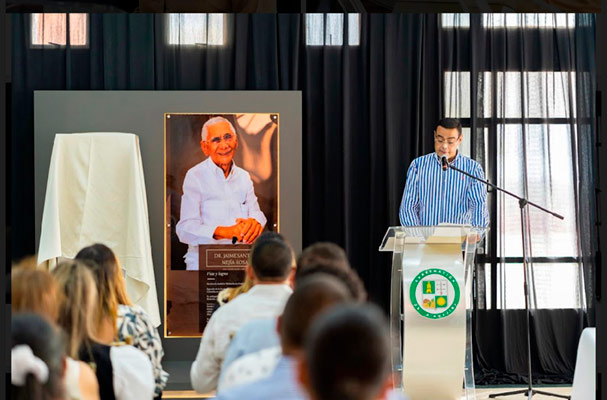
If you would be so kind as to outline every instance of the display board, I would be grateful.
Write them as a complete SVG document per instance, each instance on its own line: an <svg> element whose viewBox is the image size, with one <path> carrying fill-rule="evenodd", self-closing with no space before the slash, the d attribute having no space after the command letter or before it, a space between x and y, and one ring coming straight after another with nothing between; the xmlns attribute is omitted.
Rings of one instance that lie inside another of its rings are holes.
<svg viewBox="0 0 607 400"><path fill-rule="evenodd" d="M161 315L174 305L166 302L167 295L172 289L165 286L165 273L169 271L197 277L199 273L185 270L185 265L172 264L165 249L165 236L170 228L166 226L167 205L165 190L165 139L166 117L173 114L198 115L201 120L211 114L235 118L242 114L257 114L276 115L278 122L276 130L272 135L272 146L276 146L275 170L275 183L266 185L276 185L277 198L269 201L268 215L274 211L276 227L290 242L297 253L301 252L302 238L302 148L301 93L297 91L34 91L34 124L36 241L40 236L40 226L53 141L56 133L109 132L126 132L138 135L145 177L153 261ZM160 326L166 361L190 361L198 349L199 339L181 338L189 335L164 336L165 326ZM248 165L244 160L244 146L237 150L234 163L241 167ZM187 154L196 155L201 162L204 158L199 141ZM199 307L191 314L183 313L180 318L199 320ZM182 154L186 170L196 163L194 158L189 159L192 164L185 163L186 154ZM183 260L183 253L171 253L171 259ZM261 206L262 185L256 184ZM188 294L198 301L199 293L195 291ZM194 140L195 134L192 130L188 140ZM203 123L191 120L184 125ZM254 169L249 169L253 182ZM265 230L275 227L266 225ZM177 184L176 190L182 190ZM195 278L196 286L200 282Z"/></svg>

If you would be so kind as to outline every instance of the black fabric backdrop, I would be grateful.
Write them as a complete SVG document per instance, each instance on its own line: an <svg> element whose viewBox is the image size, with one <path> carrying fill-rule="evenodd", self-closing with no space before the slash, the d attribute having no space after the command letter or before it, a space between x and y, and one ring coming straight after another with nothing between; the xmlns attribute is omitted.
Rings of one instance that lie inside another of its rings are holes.
<svg viewBox="0 0 607 400"><path fill-rule="evenodd" d="M318 47L305 46L302 15L231 15L226 19L228 40L225 46L169 46L165 44L166 21L164 15L124 14L94 15L90 16L90 48L31 49L29 45L29 15L13 15L11 174L12 260L34 253L34 212L33 90L303 90L303 222L304 246L320 240L334 241L345 248L353 265L364 281L372 299L388 311L390 254L378 253L377 249L387 227L398 224L398 212L407 168L412 159L433 150L432 128L442 113L442 71L456 61L470 60L474 42L467 36L441 34L438 15L362 15L360 46ZM524 339L518 323L503 324L505 320L521 320L518 311L480 310L475 321L477 376L477 383L524 382ZM559 350L543 345L539 352L534 339L535 367L545 382L571 380L581 324L549 332ZM534 314L534 332L539 333L547 326L543 321L554 318L561 323L581 320L578 309L571 312L546 310L545 315ZM594 73L594 50L586 49L575 57L585 58ZM506 340L500 336L503 327L511 333Z"/></svg>

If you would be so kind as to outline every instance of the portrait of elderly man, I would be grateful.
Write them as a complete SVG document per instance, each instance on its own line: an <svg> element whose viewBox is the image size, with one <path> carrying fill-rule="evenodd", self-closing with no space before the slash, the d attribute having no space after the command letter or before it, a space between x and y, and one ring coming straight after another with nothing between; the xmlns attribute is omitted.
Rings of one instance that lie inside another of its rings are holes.
<svg viewBox="0 0 607 400"><path fill-rule="evenodd" d="M201 130L201 140L200 144L202 151L207 158L187 171L183 184L183 194L181 200L180 218L175 230L180 241L188 245L188 251L184 257L187 270L199 270L198 246L204 244L214 244L251 243L262 233L267 220L258 203L251 177L247 171L235 165L233 158L238 148L238 137L233 125L224 117L213 117L204 123Z"/></svg>

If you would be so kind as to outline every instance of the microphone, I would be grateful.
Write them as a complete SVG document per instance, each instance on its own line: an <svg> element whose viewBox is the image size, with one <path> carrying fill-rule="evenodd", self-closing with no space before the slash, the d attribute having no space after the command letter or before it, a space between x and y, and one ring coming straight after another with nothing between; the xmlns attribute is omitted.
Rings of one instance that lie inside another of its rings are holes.
<svg viewBox="0 0 607 400"><path fill-rule="evenodd" d="M233 236L232 239L232 244L236 244L236 243L238 240L239 239L235 236Z"/></svg>
<svg viewBox="0 0 607 400"><path fill-rule="evenodd" d="M441 162L443 171L446 171L448 167L448 160L446 156L444 154L441 158Z"/></svg>

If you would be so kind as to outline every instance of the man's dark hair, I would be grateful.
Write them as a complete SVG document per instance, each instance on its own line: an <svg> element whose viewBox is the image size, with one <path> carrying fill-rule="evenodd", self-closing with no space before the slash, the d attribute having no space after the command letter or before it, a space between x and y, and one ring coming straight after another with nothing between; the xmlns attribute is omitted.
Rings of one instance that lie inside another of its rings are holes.
<svg viewBox="0 0 607 400"><path fill-rule="evenodd" d="M363 302L367 300L367 294L363 282L355 271L350 268L345 268L338 262L334 262L325 260L310 264L308 264L304 267L298 267L295 276L295 287L298 287L303 280L311 276L318 274L324 274L332 276L341 281L348 289L352 297L356 301Z"/></svg>
<svg viewBox="0 0 607 400"><path fill-rule="evenodd" d="M267 234L263 234L256 239L251 249L250 258L250 263L258 280L273 280L277 281L286 279L290 272L293 262L293 254L290 247L279 234L273 234L270 238Z"/></svg>
<svg viewBox="0 0 607 400"><path fill-rule="evenodd" d="M307 268L308 265L317 264L320 262L329 261L334 263L347 269L350 269L350 265L346 253L341 247L334 243L328 242L317 242L304 249L297 260L297 266L298 270Z"/></svg>
<svg viewBox="0 0 607 400"><path fill-rule="evenodd" d="M331 308L321 315L313 322L305 341L305 357L307 362L308 384L318 400L368 400L377 398L390 372L390 349L386 318L376 306L366 304L364 305L339 305Z"/></svg>
<svg viewBox="0 0 607 400"><path fill-rule="evenodd" d="M343 282L348 288L355 301L365 301L368 297L362 281L356 272L351 268L346 254L344 250L336 244L329 242L317 242L305 248L298 258L295 280L296 287L302 279L317 273L323 273L334 276Z"/></svg>
<svg viewBox="0 0 607 400"><path fill-rule="evenodd" d="M326 274L318 273L301 281L287 302L282 317L280 336L282 345L297 349L303 348L304 338L313 320L324 310L331 306L352 300L351 294L348 289L341 281L334 277Z"/></svg>
<svg viewBox="0 0 607 400"><path fill-rule="evenodd" d="M458 137L461 136L462 132L462 126L461 122L457 119L453 118L441 118L437 123L435 127L435 132L436 132L439 126L440 126L446 129L457 129L458 131Z"/></svg>

